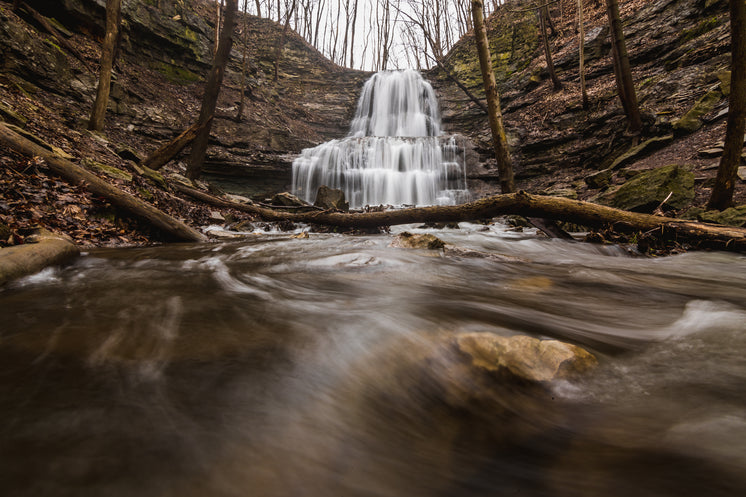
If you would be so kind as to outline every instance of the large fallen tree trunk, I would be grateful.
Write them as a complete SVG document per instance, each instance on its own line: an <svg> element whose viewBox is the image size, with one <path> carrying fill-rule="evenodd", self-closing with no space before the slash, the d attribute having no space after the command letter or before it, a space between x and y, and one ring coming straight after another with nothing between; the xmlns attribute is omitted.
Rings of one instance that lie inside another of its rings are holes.
<svg viewBox="0 0 746 497"><path fill-rule="evenodd" d="M90 192L106 199L114 205L144 220L150 224L178 241L206 241L206 236L149 204L115 187L94 174L71 162L56 155L49 150L17 134L0 122L0 142L12 149L27 156L37 156L43 158L50 170L73 184L82 185Z"/></svg>
<svg viewBox="0 0 746 497"><path fill-rule="evenodd" d="M636 233L657 235L664 240L695 244L701 246L737 251L746 251L746 228L742 228L708 224L654 215L626 211L586 202L557 197L539 196L522 192L492 196L462 205L425 207L364 213L348 213L324 211L297 213L280 212L254 205L233 203L183 185L174 185L177 189L202 201L221 207L228 207L257 215L267 221L291 221L363 229L402 224L469 221L487 219L503 215L517 215L550 219L568 222L595 228L609 228L621 233Z"/></svg>
<svg viewBox="0 0 746 497"><path fill-rule="evenodd" d="M48 266L64 264L79 254L79 250L73 242L65 238L41 229L35 236L35 242L0 249L0 286L17 278L35 273Z"/></svg>

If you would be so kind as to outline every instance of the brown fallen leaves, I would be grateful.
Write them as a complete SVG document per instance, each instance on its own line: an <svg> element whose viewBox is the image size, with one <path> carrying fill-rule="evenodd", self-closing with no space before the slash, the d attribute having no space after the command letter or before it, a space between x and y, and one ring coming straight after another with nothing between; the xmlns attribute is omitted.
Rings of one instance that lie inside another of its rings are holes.
<svg viewBox="0 0 746 497"><path fill-rule="evenodd" d="M1 154L0 159L0 247L24 243L26 237L34 228L43 227L51 231L68 234L80 247L137 245L149 242L148 238L133 227L129 221L119 218L115 210L106 202L93 196L81 187L72 186L62 180L46 174L43 162L37 158L28 159L12 154Z"/></svg>

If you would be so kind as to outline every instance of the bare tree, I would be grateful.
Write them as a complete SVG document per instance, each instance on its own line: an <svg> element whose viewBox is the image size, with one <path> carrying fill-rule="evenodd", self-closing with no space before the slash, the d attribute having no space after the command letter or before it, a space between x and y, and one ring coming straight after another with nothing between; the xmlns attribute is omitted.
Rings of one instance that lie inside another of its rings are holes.
<svg viewBox="0 0 746 497"><path fill-rule="evenodd" d="M99 77L97 92L88 126L90 130L102 131L104 127L104 118L109 99L111 79L111 75L115 54L115 47L118 36L119 28L121 21L121 0L107 0L106 7L106 31L102 48Z"/></svg>
<svg viewBox="0 0 746 497"><path fill-rule="evenodd" d="M471 0L473 22L477 47L488 105L488 115L491 129L502 193L510 193L515 190L512 163L508 148L506 135L504 129L497 86L491 63L491 58L488 39L483 14L483 0Z"/></svg>
<svg viewBox="0 0 746 497"><path fill-rule="evenodd" d="M246 82L248 67L248 17L247 12L248 0L244 0L243 9L243 22L241 35L242 49L242 65L240 89L240 98L236 116L236 122L242 122L243 114L245 104Z"/></svg>
<svg viewBox="0 0 746 497"><path fill-rule="evenodd" d="M277 82L278 80L279 63L282 55L282 51L287 37L287 32L289 28L290 20L296 8L297 0L293 0L289 10L286 13L286 17L282 32L277 46L275 55L274 74L274 81Z"/></svg>
<svg viewBox="0 0 746 497"><path fill-rule="evenodd" d="M549 18L548 4L544 3L539 6L538 13L541 36L543 44L547 66L553 85L555 91L562 88L562 84L557 76L553 62L552 55L547 32L547 26ZM543 0L538 1L543 2Z"/></svg>
<svg viewBox="0 0 746 497"><path fill-rule="evenodd" d="M582 0L577 0L577 6L579 46L579 72L583 109L589 109L589 101L587 92L585 74L584 47L585 35L583 15L583 4Z"/></svg>
<svg viewBox="0 0 746 497"><path fill-rule="evenodd" d="M746 129L746 0L730 0L731 44L731 88L729 98L729 108L724 150L721 158L715 183L708 204L708 208L722 210L732 205L737 173L744 144L744 133Z"/></svg>
<svg viewBox="0 0 746 497"><path fill-rule="evenodd" d="M207 148L213 115L214 115L226 65L229 58L233 42L233 34L236 22L236 16L238 0L226 0L224 20L216 55L206 83L198 123L200 124L207 123L200 131L193 142L186 175L193 180L200 176Z"/></svg>
<svg viewBox="0 0 746 497"><path fill-rule="evenodd" d="M641 116L637 99L624 37L618 4L618 0L606 0L608 17L610 28L613 58L619 96L628 121L628 131L634 135L639 135L642 128Z"/></svg>

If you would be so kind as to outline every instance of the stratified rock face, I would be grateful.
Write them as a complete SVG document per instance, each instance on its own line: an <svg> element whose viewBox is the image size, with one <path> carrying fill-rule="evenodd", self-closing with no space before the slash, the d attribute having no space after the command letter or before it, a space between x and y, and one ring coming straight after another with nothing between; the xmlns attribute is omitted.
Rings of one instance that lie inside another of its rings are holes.
<svg viewBox="0 0 746 497"><path fill-rule="evenodd" d="M578 346L555 340L541 340L527 336L504 337L490 333L467 333L456 336L455 341L457 349L469 358L471 366L523 381L536 382L546 382L571 377L586 372L597 365L597 360L591 353Z"/></svg>

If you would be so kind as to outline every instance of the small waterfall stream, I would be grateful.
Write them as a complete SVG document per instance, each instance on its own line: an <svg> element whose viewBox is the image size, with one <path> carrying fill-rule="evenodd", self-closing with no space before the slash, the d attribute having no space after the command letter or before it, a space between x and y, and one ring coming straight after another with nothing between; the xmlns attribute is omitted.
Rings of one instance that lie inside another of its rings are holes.
<svg viewBox="0 0 746 497"><path fill-rule="evenodd" d="M293 193L309 202L313 202L319 186L323 185L343 190L351 207L383 204L400 205L450 205L468 200L464 163L457 160L458 146L454 137L442 136L438 104L433 88L416 70L378 72L365 83L348 136L307 149L294 161L292 175Z"/></svg>

